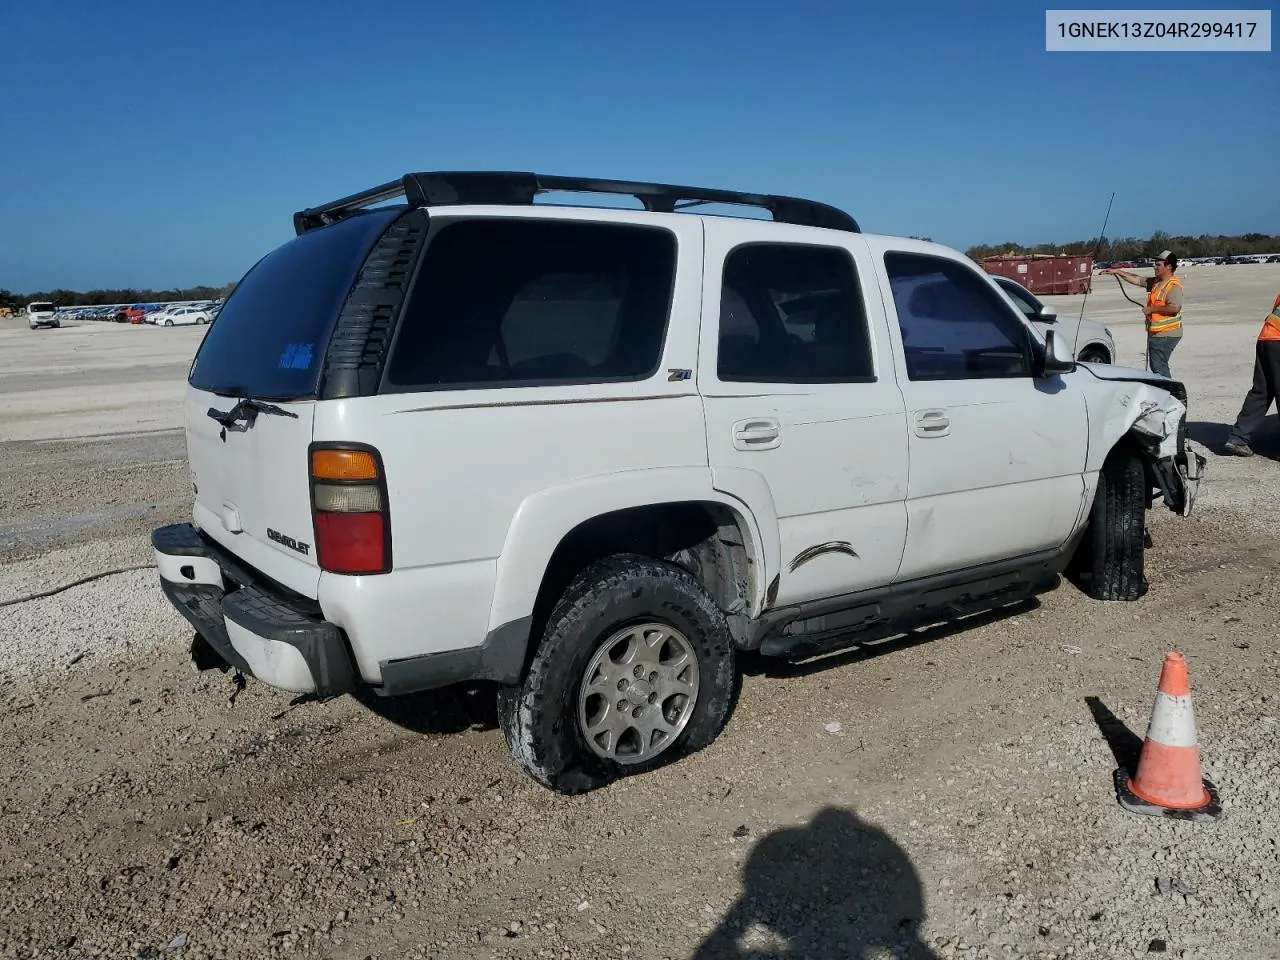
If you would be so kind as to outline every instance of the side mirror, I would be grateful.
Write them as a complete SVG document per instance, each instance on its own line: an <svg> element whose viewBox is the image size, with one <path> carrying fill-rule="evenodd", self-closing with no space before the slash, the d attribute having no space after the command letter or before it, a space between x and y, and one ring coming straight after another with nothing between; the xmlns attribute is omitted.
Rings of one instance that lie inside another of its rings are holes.
<svg viewBox="0 0 1280 960"><path fill-rule="evenodd" d="M1069 351L1069 346L1056 330L1048 330L1045 335L1045 354L1042 372L1042 376L1050 376L1075 370L1075 361Z"/></svg>
<svg viewBox="0 0 1280 960"><path fill-rule="evenodd" d="M1057 319L1057 314L1046 305L1041 307L1039 312L1038 319L1042 322L1053 324Z"/></svg>

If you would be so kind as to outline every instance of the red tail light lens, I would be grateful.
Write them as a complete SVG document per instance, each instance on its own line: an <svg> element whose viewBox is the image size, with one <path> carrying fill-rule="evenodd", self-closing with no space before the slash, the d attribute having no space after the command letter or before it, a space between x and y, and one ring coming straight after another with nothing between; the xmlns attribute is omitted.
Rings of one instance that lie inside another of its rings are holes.
<svg viewBox="0 0 1280 960"><path fill-rule="evenodd" d="M373 448L353 445L313 445L310 458L311 497L317 561L323 571L341 574L380 574L391 570L391 537L386 480L380 456Z"/></svg>
<svg viewBox="0 0 1280 960"><path fill-rule="evenodd" d="M346 574L360 574L382 572L385 566L384 543L386 529L383 516L378 513L343 514L316 512L315 517L315 537L318 561L322 569L330 572Z"/></svg>

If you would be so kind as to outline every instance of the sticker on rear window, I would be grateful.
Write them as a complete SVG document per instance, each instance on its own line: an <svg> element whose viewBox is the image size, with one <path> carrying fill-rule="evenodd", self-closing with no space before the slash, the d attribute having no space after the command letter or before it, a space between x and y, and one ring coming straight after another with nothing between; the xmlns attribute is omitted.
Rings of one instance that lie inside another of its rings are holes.
<svg viewBox="0 0 1280 960"><path fill-rule="evenodd" d="M289 344L281 356L278 365L278 369L291 369L304 370L309 369L312 362L314 344L307 343L303 344Z"/></svg>

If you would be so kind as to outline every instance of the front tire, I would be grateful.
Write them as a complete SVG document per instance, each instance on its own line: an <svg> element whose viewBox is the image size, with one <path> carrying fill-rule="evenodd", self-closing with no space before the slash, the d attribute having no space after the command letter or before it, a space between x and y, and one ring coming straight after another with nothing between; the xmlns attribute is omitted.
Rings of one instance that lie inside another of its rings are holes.
<svg viewBox="0 0 1280 960"><path fill-rule="evenodd" d="M1144 463L1132 452L1118 450L1111 453L1102 468L1092 510L1088 562L1090 597L1108 601L1136 601L1148 592L1145 570L1147 486Z"/></svg>
<svg viewBox="0 0 1280 960"><path fill-rule="evenodd" d="M1084 349L1080 354L1079 358L1080 362L1111 363L1111 358L1103 348L1090 346Z"/></svg>
<svg viewBox="0 0 1280 960"><path fill-rule="evenodd" d="M573 579L549 617L546 629L523 683L499 693L499 720L513 760L536 781L561 794L577 794L596 789L624 776L646 772L709 746L719 735L727 721L736 692L737 676L733 642L724 616L702 585L688 571L669 563L635 555L619 555L593 564Z"/></svg>

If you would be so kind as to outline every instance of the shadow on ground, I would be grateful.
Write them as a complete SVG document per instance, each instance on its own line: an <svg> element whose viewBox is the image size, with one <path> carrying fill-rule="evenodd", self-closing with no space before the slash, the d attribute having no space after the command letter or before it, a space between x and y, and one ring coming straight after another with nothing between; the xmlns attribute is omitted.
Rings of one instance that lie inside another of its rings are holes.
<svg viewBox="0 0 1280 960"><path fill-rule="evenodd" d="M1202 421L1187 421L1187 434L1190 440L1205 447L1216 455L1226 456L1222 448L1229 436L1232 425L1228 424ZM1251 445L1256 454L1274 460L1280 460L1280 416L1270 416L1254 436Z"/></svg>
<svg viewBox="0 0 1280 960"><path fill-rule="evenodd" d="M920 880L906 853L891 837L845 810L826 807L806 826L779 830L761 839L743 869L742 892L718 928L704 941L690 960L853 960L890 955L911 960L936 960L937 955L924 944L919 931L924 918L924 899Z"/></svg>
<svg viewBox="0 0 1280 960"><path fill-rule="evenodd" d="M1129 729L1100 699L1094 696L1087 696L1085 701L1100 731L1103 735L1119 768L1123 768L1129 776L1135 776L1143 745L1143 740Z"/></svg>
<svg viewBox="0 0 1280 960"><path fill-rule="evenodd" d="M496 686L488 683L475 683L448 687L394 697L381 697L370 691L362 690L354 694L355 699L374 714L407 730L421 734L455 734L470 730L485 731L497 729Z"/></svg>

